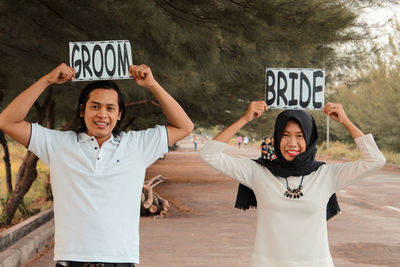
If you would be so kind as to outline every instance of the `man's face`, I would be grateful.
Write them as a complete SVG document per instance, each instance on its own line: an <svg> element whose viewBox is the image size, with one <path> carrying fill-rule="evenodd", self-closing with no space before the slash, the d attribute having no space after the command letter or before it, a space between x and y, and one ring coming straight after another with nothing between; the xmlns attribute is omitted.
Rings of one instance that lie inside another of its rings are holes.
<svg viewBox="0 0 400 267"><path fill-rule="evenodd" d="M104 89L100 88L91 91L83 113L81 111L81 117L83 117L87 128L87 134L96 138L100 146L111 136L112 131L121 117L121 112L119 111L118 100L118 95L116 91L112 89ZM80 108L83 109L83 106Z"/></svg>

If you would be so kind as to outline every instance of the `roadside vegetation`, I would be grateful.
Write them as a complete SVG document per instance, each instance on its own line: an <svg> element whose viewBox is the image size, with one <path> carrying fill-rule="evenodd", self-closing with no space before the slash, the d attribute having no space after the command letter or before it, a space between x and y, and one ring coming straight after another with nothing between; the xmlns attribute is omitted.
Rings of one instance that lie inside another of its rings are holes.
<svg viewBox="0 0 400 267"><path fill-rule="evenodd" d="M49 171L46 165L39 161L37 167L38 173L38 177L33 184L29 191L25 196L23 202L18 209L12 223L8 227L16 224L31 216L52 206L53 202L49 199L48 192L46 189L49 185L48 179ZM318 146L318 155L325 156L329 159L334 160L349 160L351 161L360 159L361 155L357 149L355 144L347 144L339 142L330 142L329 150L327 150L326 142L324 142ZM26 148L19 144L13 141L9 141L10 156L11 162L12 177L17 177L18 169L26 153ZM0 211L1 213L8 197L5 180L5 169L4 164L0 164ZM196 129L194 134L200 135L206 138L213 138L220 130L217 126L209 130L202 128ZM400 165L400 153L398 153L382 150L388 162L386 163ZM259 148L263 140L251 138L248 145L255 148ZM233 145L237 145L237 138L236 136L228 142ZM15 180L13 180L13 186L15 186ZM0 147L0 153L4 153L3 152Z"/></svg>
<svg viewBox="0 0 400 267"><path fill-rule="evenodd" d="M68 8L62 0L40 1L4 1L0 6L0 12L3 17L0 53L2 60L0 67L0 111L25 88L59 63L68 59L68 43L72 41L104 40L105 36L111 40L127 39L133 43L134 62L150 64L158 80L175 98L182 106L196 125L208 129L216 125L228 126L245 111L250 101L265 99L265 67L299 68L325 68L327 75L326 80L328 91L325 100L343 103L350 118L366 132L372 132L379 146L393 153L385 153L389 162L399 162L400 142L398 136L400 129L400 76L397 71L399 63L386 61L398 57L399 36L393 36L387 50L389 57L375 53L374 37L370 32L370 28L357 20L363 9L373 6L386 5L377 0L361 1L322 0L232 1L172 1L141 1L139 5L120 4L110 5L100 5L94 0L85 1L86 5L79 8ZM0 168L1 206L0 225L7 225L17 218L32 214L50 205L48 186L48 169L33 154L9 141L12 174L4 178L7 168L2 164ZM74 109L78 95L85 83L68 83L58 86L50 87L35 104L27 119L52 129L74 129L77 123ZM133 85L131 80L117 81L125 93L127 109L126 119L122 123L125 130L139 130L165 123L165 118L150 92ZM268 116L264 116L246 126L239 134L249 137L250 145L260 146L263 137L272 135L274 119L280 110L271 110ZM339 125L332 124L331 131L332 141L351 143L348 136ZM325 115L314 111L321 138L326 130ZM0 140L4 150L0 149L0 154L7 162L7 141L0 131ZM352 45L358 49L343 50L337 46ZM215 135L220 127L213 127L211 135ZM338 151L338 157L347 157L346 153ZM91 20L87 20L88 10L93 15ZM53 28L43 27L50 22ZM86 25L84 30L75 25ZM17 176L20 181L16 187L15 182ZM136 22L133 30L131 20ZM63 13L62 17L54 15Z"/></svg>
<svg viewBox="0 0 400 267"><path fill-rule="evenodd" d="M24 197L23 201L20 205L11 223L8 227L12 226L35 214L52 206L52 200L48 200L48 194L46 189L48 186L48 179L49 171L47 167L43 162L39 161L37 166L38 176L28 192ZM15 177L17 177L17 173L26 153L26 148L19 144L13 141L8 142L9 147L11 164L11 169L13 180L13 188L15 188ZM9 196L8 196L5 179L5 167L3 162L0 163L0 213L2 212L5 204ZM0 154L4 154L1 148L0 149Z"/></svg>
<svg viewBox="0 0 400 267"><path fill-rule="evenodd" d="M318 150L317 154L328 158L332 160L347 160L352 161L357 160L361 158L361 154L357 148L356 143L348 143L337 141L331 141L329 145L329 149L327 149L326 141L324 141L318 145ZM194 130L194 135L202 136L203 140L211 139L217 135L223 128L223 127L216 126L209 129L198 127ZM380 148L386 159L386 164L393 164L400 165L400 153L394 152L389 150L385 148L380 147ZM248 145L255 148L260 148L261 144L264 140L256 137L252 137L250 133L242 130L241 137L247 136L249 137L249 141ZM228 142L232 145L237 145L237 135ZM272 134L268 134L265 136L272 136Z"/></svg>
<svg viewBox="0 0 400 267"><path fill-rule="evenodd" d="M361 158L361 154L357 148L355 144L347 144L339 142L330 142L329 148L328 150L325 142L318 147L318 154L321 155L328 156L329 159L336 160L340 159L353 161ZM380 149L384 155L386 159L386 164L393 164L400 165L400 153L392 152L384 149Z"/></svg>

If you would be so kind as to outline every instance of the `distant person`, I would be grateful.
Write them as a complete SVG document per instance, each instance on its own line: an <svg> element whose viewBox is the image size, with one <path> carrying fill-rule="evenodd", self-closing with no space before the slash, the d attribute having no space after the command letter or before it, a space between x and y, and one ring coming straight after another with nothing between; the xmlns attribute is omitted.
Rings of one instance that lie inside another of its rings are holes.
<svg viewBox="0 0 400 267"><path fill-rule="evenodd" d="M249 122L261 116L269 108L264 101L257 101L250 104L245 114L237 121L217 135L214 139L207 142L200 153L201 159L213 167L243 184L239 186L236 204L237 208L247 209L251 206L258 207L255 245L251 258L250 266L256 267L263 266L330 267L334 266L329 248L327 229L327 220L339 212L339 207L334 193L381 168L385 163L385 159L375 142L371 134L365 135L349 120L340 104L328 103L324 106L323 111L326 115L343 125L354 139L364 158L354 162L330 165L315 160L317 145L318 134L314 119L310 114L300 110L287 110L280 113L275 122L274 136L276 159L270 160L261 158L256 161L244 158L237 158L224 153L228 141L244 126Z"/></svg>
<svg viewBox="0 0 400 267"><path fill-rule="evenodd" d="M269 137L265 137L263 142L261 143L260 147L261 151L261 155L260 157L264 159L267 159L268 157L269 152L268 148L269 150L270 139Z"/></svg>
<svg viewBox="0 0 400 267"><path fill-rule="evenodd" d="M274 142L274 138L272 138L274 137L270 138L270 143L268 145L268 154L267 159L272 160L276 159L275 149Z"/></svg>
<svg viewBox="0 0 400 267"><path fill-rule="evenodd" d="M246 150L247 150L247 147L249 140L247 136L245 136L243 140L244 145Z"/></svg>
<svg viewBox="0 0 400 267"><path fill-rule="evenodd" d="M146 168L168 151L168 147L191 133L193 124L182 108L160 85L154 78L150 68L145 65L129 66L129 72L136 84L147 88L156 97L168 121L168 126L159 126L140 131L120 132L118 127L125 114L125 106L123 96L117 84L110 81L99 81L88 84L80 95L77 107L77 117L82 127L75 132L48 129L36 123L30 123L24 120L31 107L47 87L54 84L62 84L73 79L76 73L74 69L63 63L45 75L15 98L0 114L0 129L34 153L49 167L54 198L55 228L55 236L54 259L57 267L68 266L78 267L95 266L130 267L139 262L139 234L140 200Z"/></svg>
<svg viewBox="0 0 400 267"><path fill-rule="evenodd" d="M242 138L240 135L237 139L238 147L240 150L242 142Z"/></svg>
<svg viewBox="0 0 400 267"><path fill-rule="evenodd" d="M198 136L194 136L193 140L194 146L194 150L197 151L198 142L199 138Z"/></svg>

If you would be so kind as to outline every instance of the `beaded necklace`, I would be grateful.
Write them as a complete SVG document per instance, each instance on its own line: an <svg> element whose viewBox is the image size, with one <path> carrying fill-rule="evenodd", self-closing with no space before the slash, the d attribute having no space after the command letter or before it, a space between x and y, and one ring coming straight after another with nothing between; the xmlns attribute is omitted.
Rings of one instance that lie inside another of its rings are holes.
<svg viewBox="0 0 400 267"><path fill-rule="evenodd" d="M287 189L285 193L284 192L284 196L288 198L292 198L297 199L303 196L303 193L301 192L302 186L302 184L304 176L303 175L300 183L297 189L291 189L288 184L288 179L286 178Z"/></svg>

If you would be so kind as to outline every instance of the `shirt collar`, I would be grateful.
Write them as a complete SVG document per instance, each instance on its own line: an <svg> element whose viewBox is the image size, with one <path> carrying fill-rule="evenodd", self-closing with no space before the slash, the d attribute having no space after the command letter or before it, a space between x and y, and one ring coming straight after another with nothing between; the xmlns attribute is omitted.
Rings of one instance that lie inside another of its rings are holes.
<svg viewBox="0 0 400 267"><path fill-rule="evenodd" d="M94 137L90 136L86 133L84 132L82 132L78 134L78 142L83 143L91 141ZM111 136L106 142L109 141L114 144L117 145L120 143L119 135L115 137L112 133Z"/></svg>

